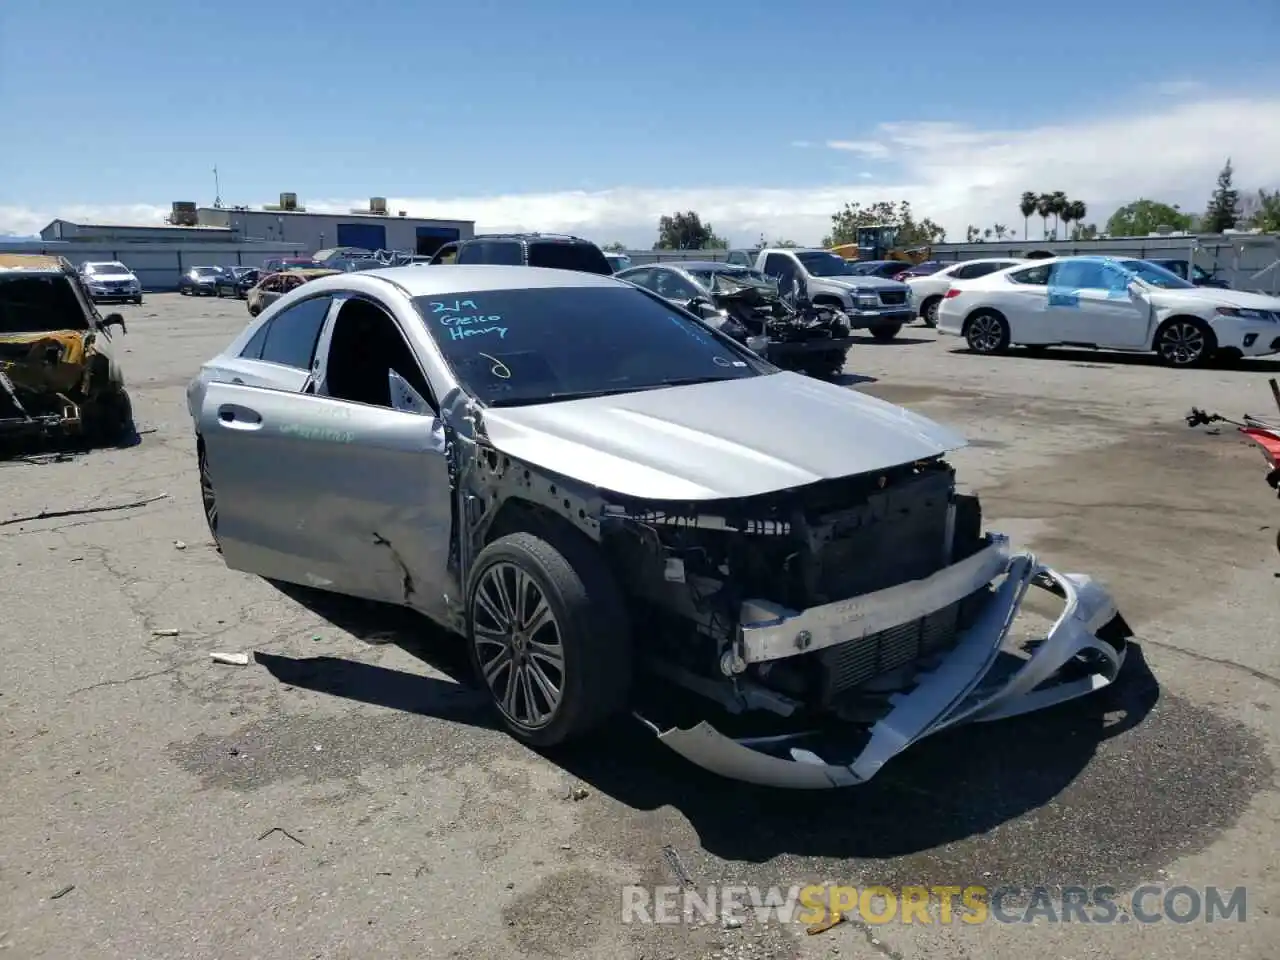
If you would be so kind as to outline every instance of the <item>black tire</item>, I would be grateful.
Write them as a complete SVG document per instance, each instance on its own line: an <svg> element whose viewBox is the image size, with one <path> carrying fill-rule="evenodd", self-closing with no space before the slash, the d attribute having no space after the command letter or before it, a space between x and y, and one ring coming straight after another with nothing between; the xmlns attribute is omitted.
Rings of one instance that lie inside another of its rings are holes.
<svg viewBox="0 0 1280 960"><path fill-rule="evenodd" d="M185 286L180 286L178 290L180 294L185 296L190 295L190 290Z"/></svg>
<svg viewBox="0 0 1280 960"><path fill-rule="evenodd" d="M140 295L133 299L133 303L137 305L143 305L143 297Z"/></svg>
<svg viewBox="0 0 1280 960"><path fill-rule="evenodd" d="M994 311L982 310L969 317L965 324L964 333L969 349L975 353L986 355L992 355L1004 352L1010 345L1010 333L1008 324L1004 317Z"/></svg>
<svg viewBox="0 0 1280 960"><path fill-rule="evenodd" d="M1198 367L1207 362L1216 350L1216 341L1212 332L1206 324L1197 318L1185 317L1173 317L1160 327L1155 337L1153 346L1161 362L1169 366L1185 368Z"/></svg>
<svg viewBox="0 0 1280 960"><path fill-rule="evenodd" d="M630 691L632 667L630 628L620 589L591 547L566 537L518 532L501 537L479 552L469 578L467 594L467 646L477 680L488 694L505 727L520 741L539 747L550 747L587 735L626 706ZM507 598L519 593L522 608L538 595L550 611L551 621L526 633L529 610L521 610L505 624L492 612L501 609L499 592ZM554 705L545 691L554 688L557 674L559 692ZM560 666L558 671L549 652L558 648ZM531 716L545 706L545 716ZM521 621L513 631L512 618Z"/></svg>
<svg viewBox="0 0 1280 960"><path fill-rule="evenodd" d="M870 333L874 340L881 342L889 342L895 339L901 330L902 324L889 325L877 326L870 328Z"/></svg>
<svg viewBox="0 0 1280 960"><path fill-rule="evenodd" d="M136 430L130 396L122 387L101 397L84 411L86 439L95 446L121 446L136 438Z"/></svg>
<svg viewBox="0 0 1280 960"><path fill-rule="evenodd" d="M197 455L202 504L207 526L216 549L220 553L221 547L217 532L218 518L216 495L211 477L208 470L207 461L203 440L197 438Z"/></svg>
<svg viewBox="0 0 1280 960"><path fill-rule="evenodd" d="M255 304L248 305L248 311L251 317L256 317L261 313L261 307Z"/></svg>
<svg viewBox="0 0 1280 960"><path fill-rule="evenodd" d="M943 298L939 296L934 296L925 300L921 308L920 315L926 327L936 328L938 321L937 313Z"/></svg>

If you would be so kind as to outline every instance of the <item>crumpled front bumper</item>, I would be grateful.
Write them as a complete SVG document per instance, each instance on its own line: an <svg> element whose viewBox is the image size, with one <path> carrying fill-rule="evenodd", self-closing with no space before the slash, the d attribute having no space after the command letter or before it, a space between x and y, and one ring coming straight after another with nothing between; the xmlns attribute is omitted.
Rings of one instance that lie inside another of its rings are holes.
<svg viewBox="0 0 1280 960"><path fill-rule="evenodd" d="M925 580L774 619L767 624L746 624L743 634L766 630L745 644L749 660L775 659L782 654L775 641L784 634L806 636L806 649L840 642L927 615L1004 574L1003 579L952 649L935 667L917 676L914 689L894 696L887 713L870 728L868 736L852 763L830 763L803 746L804 735L734 740L704 721L691 728L657 731L661 741L695 764L729 778L769 786L805 789L849 786L867 782L892 758L923 738L958 724L1002 719L1042 709L1098 691L1114 682L1122 667L1129 631L1106 590L1083 574L1060 574L1040 564L1032 553L1009 553L1007 539L993 534L986 550ZM1015 617L1032 585L1048 590L1064 600L1065 610L1024 660L1011 654L1005 644Z"/></svg>

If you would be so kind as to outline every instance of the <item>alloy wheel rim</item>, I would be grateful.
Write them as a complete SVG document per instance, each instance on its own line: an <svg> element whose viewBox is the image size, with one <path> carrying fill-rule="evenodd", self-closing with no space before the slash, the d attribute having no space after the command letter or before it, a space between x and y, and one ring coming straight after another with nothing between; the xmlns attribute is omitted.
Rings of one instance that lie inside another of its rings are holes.
<svg viewBox="0 0 1280 960"><path fill-rule="evenodd" d="M202 500L207 522L211 532L216 536L218 516L216 500L212 482L208 472L205 456L202 451L200 456L199 471Z"/></svg>
<svg viewBox="0 0 1280 960"><path fill-rule="evenodd" d="M527 729L543 728L555 718L563 696L565 673L564 648L559 624L542 589L533 578L513 563L497 562L481 575L473 596L471 615L473 642L480 671L500 711L510 722Z"/></svg>
<svg viewBox="0 0 1280 960"><path fill-rule="evenodd" d="M1176 323L1167 328L1161 340L1160 351L1164 358L1177 365L1185 365L1193 362L1201 356L1205 348L1205 339L1203 334L1195 325L1188 323Z"/></svg>
<svg viewBox="0 0 1280 960"><path fill-rule="evenodd" d="M1001 331L999 323L994 317L986 316L979 316L972 321L969 337L970 345L981 352L989 352L995 349L1001 338Z"/></svg>

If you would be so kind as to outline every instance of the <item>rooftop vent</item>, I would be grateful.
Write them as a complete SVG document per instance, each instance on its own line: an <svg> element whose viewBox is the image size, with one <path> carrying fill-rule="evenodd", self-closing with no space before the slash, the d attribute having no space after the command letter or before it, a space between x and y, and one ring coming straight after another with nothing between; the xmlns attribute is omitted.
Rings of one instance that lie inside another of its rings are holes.
<svg viewBox="0 0 1280 960"><path fill-rule="evenodd" d="M184 201L174 201L171 206L171 214L165 219L169 224L177 226L194 226L198 224L197 206L194 202Z"/></svg>
<svg viewBox="0 0 1280 960"><path fill-rule="evenodd" d="M298 204L298 198L296 193L290 192L282 192L279 196L279 203L275 205L266 205L262 208L269 211L290 212L305 212L305 207Z"/></svg>
<svg viewBox="0 0 1280 960"><path fill-rule="evenodd" d="M374 214L386 216L388 210L386 197L371 197L369 203L369 211Z"/></svg>

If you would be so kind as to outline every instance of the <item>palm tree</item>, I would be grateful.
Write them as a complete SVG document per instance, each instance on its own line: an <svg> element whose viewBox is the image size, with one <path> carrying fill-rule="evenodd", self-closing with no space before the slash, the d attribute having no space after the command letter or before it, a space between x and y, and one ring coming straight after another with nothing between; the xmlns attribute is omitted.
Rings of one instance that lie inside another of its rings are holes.
<svg viewBox="0 0 1280 960"><path fill-rule="evenodd" d="M1042 218L1043 229L1045 239L1048 239L1048 230L1047 221L1049 216L1054 212L1052 195L1047 193L1042 193L1037 196L1036 205L1036 211Z"/></svg>
<svg viewBox="0 0 1280 960"><path fill-rule="evenodd" d="M1038 200L1038 196L1034 192L1028 191L1023 193L1020 200L1019 209L1024 218L1024 242L1027 238L1027 234L1028 230L1027 226L1030 216L1037 212Z"/></svg>
<svg viewBox="0 0 1280 960"><path fill-rule="evenodd" d="M1072 219L1072 207L1070 201L1066 201L1061 205L1061 209L1057 213L1063 228L1063 239L1070 239L1070 233L1069 225Z"/></svg>
<svg viewBox="0 0 1280 960"><path fill-rule="evenodd" d="M1082 201L1077 200L1069 201L1068 209L1070 220L1078 224L1082 224L1088 212L1086 204Z"/></svg>
<svg viewBox="0 0 1280 960"><path fill-rule="evenodd" d="M986 228L983 232L983 241L989 241L993 233L992 228Z"/></svg>
<svg viewBox="0 0 1280 960"><path fill-rule="evenodd" d="M1055 223L1054 238L1057 239L1061 213L1065 210L1069 202L1064 192L1060 191L1056 191L1051 194L1052 211L1055 216Z"/></svg>
<svg viewBox="0 0 1280 960"><path fill-rule="evenodd" d="M968 225L966 235L966 242L972 243L977 241L980 236L980 230L976 226Z"/></svg>
<svg viewBox="0 0 1280 960"><path fill-rule="evenodd" d="M1003 240L1009 231L1006 226L1002 224L996 223L993 227L994 232L998 240Z"/></svg>

